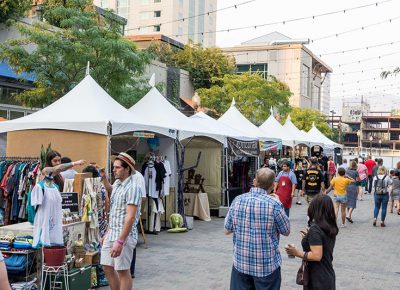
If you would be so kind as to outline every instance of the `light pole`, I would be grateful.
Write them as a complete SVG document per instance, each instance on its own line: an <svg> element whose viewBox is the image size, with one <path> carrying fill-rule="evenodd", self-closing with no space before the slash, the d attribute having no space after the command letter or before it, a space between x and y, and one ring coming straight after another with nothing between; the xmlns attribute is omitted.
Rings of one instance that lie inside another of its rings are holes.
<svg viewBox="0 0 400 290"><path fill-rule="evenodd" d="M331 127L333 130L333 122L334 114L336 114L336 113L333 109L331 110L330 111L331 115L332 113L331 118Z"/></svg>
<svg viewBox="0 0 400 290"><path fill-rule="evenodd" d="M378 142L379 142L379 156L381 156L381 147L382 141L380 138Z"/></svg>
<svg viewBox="0 0 400 290"><path fill-rule="evenodd" d="M359 129L357 132L357 138L358 152L358 157L360 154L360 150L361 132Z"/></svg>
<svg viewBox="0 0 400 290"><path fill-rule="evenodd" d="M370 144L370 154L368 155L372 156L372 145L373 137L371 134L369 138Z"/></svg>

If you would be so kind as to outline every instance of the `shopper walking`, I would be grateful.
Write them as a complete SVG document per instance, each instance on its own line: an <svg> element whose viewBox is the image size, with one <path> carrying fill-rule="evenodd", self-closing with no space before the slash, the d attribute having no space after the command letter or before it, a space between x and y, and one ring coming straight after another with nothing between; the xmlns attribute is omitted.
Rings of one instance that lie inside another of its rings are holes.
<svg viewBox="0 0 400 290"><path fill-rule="evenodd" d="M336 166L334 162L332 157L330 156L328 159L328 180L329 184L330 182L336 175Z"/></svg>
<svg viewBox="0 0 400 290"><path fill-rule="evenodd" d="M293 198L297 183L297 179L295 174L290 169L290 163L287 161L282 161L282 169L279 173L275 179L274 190L278 196L284 208L286 214L289 218L290 209L292 205L292 198Z"/></svg>
<svg viewBox="0 0 400 290"><path fill-rule="evenodd" d="M302 204L300 200L302 189L302 182L304 177L304 173L303 162L301 161L300 160L297 164L297 165L294 172L297 180L296 189L295 196L296 194L296 203L297 205L301 205ZM307 168L307 166L304 167Z"/></svg>
<svg viewBox="0 0 400 290"><path fill-rule="evenodd" d="M365 162L365 166L367 167L368 175L367 190L367 191L370 195L372 190L373 172L373 169L376 165L376 163L372 158L370 154Z"/></svg>
<svg viewBox="0 0 400 290"><path fill-rule="evenodd" d="M368 171L367 167L363 164L363 160L364 159L360 158L358 160L358 166L357 170L359 175L359 180L357 184L358 186L358 192L359 200L363 200L365 186L366 186L368 175Z"/></svg>
<svg viewBox="0 0 400 290"><path fill-rule="evenodd" d="M358 187L356 183L352 183L347 187L346 191L347 195L347 214L346 219L351 223L353 223L352 216L353 211L356 207L358 194ZM358 181L359 177L357 169L357 164L355 161L351 161L350 166L346 171L346 175L357 181Z"/></svg>
<svg viewBox="0 0 400 290"><path fill-rule="evenodd" d="M316 157L312 157L310 161L310 166L309 168L305 170L304 177L302 184L302 195L304 196L305 194L307 203L310 204L311 200L318 194L324 192L325 187L324 178L322 172L318 168L318 160Z"/></svg>
<svg viewBox="0 0 400 290"><path fill-rule="evenodd" d="M326 195L317 195L312 201L308 209L308 214L310 226L309 230L304 234L301 242L302 246L302 250L296 248L289 245L285 248L288 255L292 255L308 261L309 275L309 285L303 289L312 290L336 290L335 275L332 262L333 260L333 251L338 230L334 208L331 198Z"/></svg>
<svg viewBox="0 0 400 290"><path fill-rule="evenodd" d="M341 223L342 221L341 227L345 227L346 214L347 192L347 188L350 184L355 182L355 180L345 175L345 171L343 168L339 168L338 171L338 177L335 177L331 180L329 188L327 189L326 193L329 193L332 188L334 189L334 202L335 214L337 218L338 216L339 209L340 207L341 215Z"/></svg>
<svg viewBox="0 0 400 290"><path fill-rule="evenodd" d="M135 162L132 157L125 153L120 153L116 158L113 164L113 172L116 180L113 185L109 183L103 171L101 173L103 183L108 192L112 192L109 219L109 225L106 233L102 240L101 262L112 290L131 290L133 285L130 269L134 249L136 246L138 237L137 228L140 212L141 200L142 196L138 186L134 184L131 176L135 171L134 166Z"/></svg>
<svg viewBox="0 0 400 290"><path fill-rule="evenodd" d="M276 290L280 289L281 281L281 264L282 260L279 250L279 235L289 235L290 231L290 227L289 220L285 213L282 205L279 200L269 194L273 190L275 175L272 170L266 168L262 168L257 171L254 183L255 187L251 188L250 192L240 195L233 200L225 220L225 234L233 233L234 257L234 261L232 269L230 287L231 290L252 289L267 289Z"/></svg>
<svg viewBox="0 0 400 290"><path fill-rule="evenodd" d="M381 210L381 227L385 227L385 221L387 210L388 203L389 199L389 194L392 188L392 180L387 176L385 166L380 166L377 171L377 176L373 178L374 190L374 203L375 201L374 213L373 226L376 226L377 222L377 218L380 210Z"/></svg>
<svg viewBox="0 0 400 290"><path fill-rule="evenodd" d="M396 175L397 171L395 170L391 170L390 173L392 181L392 188L390 196L390 206L389 204L390 213L393 213L393 208L397 209L397 214L400 215L399 198L400 200L400 180L398 175Z"/></svg>

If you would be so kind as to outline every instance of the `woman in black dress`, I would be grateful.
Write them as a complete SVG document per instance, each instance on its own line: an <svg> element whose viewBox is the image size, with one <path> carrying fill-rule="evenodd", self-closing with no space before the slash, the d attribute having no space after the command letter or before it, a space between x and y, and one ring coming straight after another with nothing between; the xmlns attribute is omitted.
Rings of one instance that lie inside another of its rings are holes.
<svg viewBox="0 0 400 290"><path fill-rule="evenodd" d="M316 195L312 201L308 209L309 225L310 226L308 231L303 233L302 246L303 251L290 245L285 248L288 255L293 255L302 259L307 251L307 258L309 270L309 284L303 288L309 290L332 290L336 289L335 282L335 274L332 263L333 259L333 251L338 230L333 203L330 197L326 195Z"/></svg>

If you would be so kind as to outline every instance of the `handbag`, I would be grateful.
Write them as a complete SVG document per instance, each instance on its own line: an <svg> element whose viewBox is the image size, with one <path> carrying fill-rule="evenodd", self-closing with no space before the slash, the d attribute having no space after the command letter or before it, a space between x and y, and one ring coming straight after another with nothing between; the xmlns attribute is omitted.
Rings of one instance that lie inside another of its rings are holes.
<svg viewBox="0 0 400 290"><path fill-rule="evenodd" d="M308 286L309 282L309 269L307 259L308 252L305 252L302 261L302 263L297 273L296 282L296 284L306 286Z"/></svg>

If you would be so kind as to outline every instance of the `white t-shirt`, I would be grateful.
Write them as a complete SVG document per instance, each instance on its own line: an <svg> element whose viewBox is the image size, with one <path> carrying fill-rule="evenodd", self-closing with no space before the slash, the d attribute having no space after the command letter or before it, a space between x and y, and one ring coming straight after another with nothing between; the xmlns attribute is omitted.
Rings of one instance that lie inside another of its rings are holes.
<svg viewBox="0 0 400 290"><path fill-rule="evenodd" d="M133 175L132 176L133 183L138 185L137 186L140 188L142 198L145 198L146 196L146 187L144 178L142 174L138 171L135 171L137 172Z"/></svg>
<svg viewBox="0 0 400 290"><path fill-rule="evenodd" d="M60 192L55 184L49 185L41 182L36 184L31 193L31 202L32 206L39 206L34 219L34 232L33 247L36 248L43 246L60 246L64 245L62 223L62 198ZM42 188L43 184L44 186L44 194Z"/></svg>

